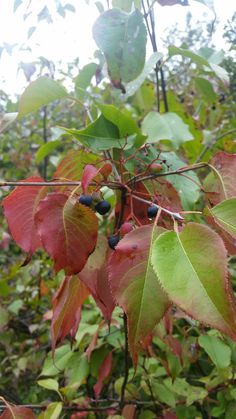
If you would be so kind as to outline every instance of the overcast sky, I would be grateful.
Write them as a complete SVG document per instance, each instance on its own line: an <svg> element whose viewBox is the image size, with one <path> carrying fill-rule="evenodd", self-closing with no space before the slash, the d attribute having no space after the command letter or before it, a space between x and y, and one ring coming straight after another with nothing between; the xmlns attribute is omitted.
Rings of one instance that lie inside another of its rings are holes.
<svg viewBox="0 0 236 419"><path fill-rule="evenodd" d="M98 12L93 0L90 0L90 6L87 0L61 0L61 4L72 3L75 7L76 13L67 12L66 17L64 19L55 13L56 7L56 0L31 0L31 4L28 10L32 12L30 16L24 22L23 17L30 0L24 0L15 13L13 13L14 0L0 0L0 47L3 43L14 44L25 44L32 48L32 53L14 50L15 52L10 56L5 53L2 55L0 69L0 89L10 94L15 92L20 93L27 84L22 72L17 73L17 67L19 62L32 62L40 55L55 62L60 61L67 63L79 56L80 62L80 67L93 59L93 53L96 47L92 37L92 25L98 16ZM213 20L214 16L212 12L205 6L193 0L189 0L190 7L175 6L167 7L155 6L156 14L157 38L161 38L165 28L170 27L177 22L180 29L185 27L185 18L188 11L191 11L194 17L199 20ZM236 9L236 0L214 0L216 13L221 22L214 37L214 41L218 49L225 48L224 42L222 38L222 28L226 22L233 14ZM37 23L37 15L46 3L53 16L53 24L48 24L42 20L38 25ZM29 27L36 25L37 29L29 40L27 40L27 35Z"/></svg>

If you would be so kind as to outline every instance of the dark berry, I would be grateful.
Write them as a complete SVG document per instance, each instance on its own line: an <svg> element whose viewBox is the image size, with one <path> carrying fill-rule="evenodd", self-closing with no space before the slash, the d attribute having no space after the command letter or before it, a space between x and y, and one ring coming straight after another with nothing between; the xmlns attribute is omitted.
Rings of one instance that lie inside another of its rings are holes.
<svg viewBox="0 0 236 419"><path fill-rule="evenodd" d="M91 195L86 195L82 194L79 199L79 203L83 204L84 205L90 207L92 203L93 199Z"/></svg>
<svg viewBox="0 0 236 419"><path fill-rule="evenodd" d="M155 218L157 214L158 210L158 206L154 205L151 205L149 208L148 206L147 213L148 218Z"/></svg>
<svg viewBox="0 0 236 419"><path fill-rule="evenodd" d="M96 204L95 209L99 214L103 215L105 214L110 210L111 206L109 202L105 200L103 200L101 201Z"/></svg>
<svg viewBox="0 0 236 419"><path fill-rule="evenodd" d="M108 240L108 244L111 249L115 249L115 248L117 245L120 239L118 235L113 235L109 237Z"/></svg>

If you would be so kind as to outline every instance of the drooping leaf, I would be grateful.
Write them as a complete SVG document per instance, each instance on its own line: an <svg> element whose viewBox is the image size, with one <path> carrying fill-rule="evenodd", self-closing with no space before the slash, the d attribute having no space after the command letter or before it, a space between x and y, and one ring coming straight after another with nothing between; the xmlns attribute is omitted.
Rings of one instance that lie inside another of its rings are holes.
<svg viewBox="0 0 236 419"><path fill-rule="evenodd" d="M160 282L170 299L184 311L194 318L205 324L215 328L235 339L236 337L236 319L234 307L234 299L227 274L227 254L222 239L213 231L208 227L200 224L190 223L178 234L174 231L164 233L156 239L153 246L152 257L152 264Z"/></svg>
<svg viewBox="0 0 236 419"><path fill-rule="evenodd" d="M178 149L184 142L189 141L193 139L193 137L189 130L189 128L182 120L178 115L172 112L169 112L161 115L157 112L152 111L144 118L142 126L144 134L146 134L148 137L146 141L153 143L159 142L161 140L170 140L174 149Z"/></svg>
<svg viewBox="0 0 236 419"><path fill-rule="evenodd" d="M112 365L112 352L109 352L103 361L99 369L99 374L97 383L94 386L94 391L96 398L98 398L101 392L103 385L104 381L109 375L111 371Z"/></svg>
<svg viewBox="0 0 236 419"><path fill-rule="evenodd" d="M150 259L151 255L150 250L153 242L155 238L165 230L161 228L157 228L152 226L142 226L127 234L118 244L109 261L109 279L112 292L116 302L126 312L128 320L128 336L130 349L134 363L136 364L138 351L141 349L141 343L161 319L170 304L166 295L161 288L151 265Z"/></svg>
<svg viewBox="0 0 236 419"><path fill-rule="evenodd" d="M14 14L18 8L22 3L22 0L14 0L14 9L13 7Z"/></svg>
<svg viewBox="0 0 236 419"><path fill-rule="evenodd" d="M51 15L47 6L44 6L42 10L38 13L38 19L37 19L39 23L42 20L46 20L48 24L49 23L52 23L52 19Z"/></svg>
<svg viewBox="0 0 236 419"><path fill-rule="evenodd" d="M26 252L32 254L37 248L41 247L41 241L36 227L34 218L37 210L37 207L41 199L46 195L47 187L41 186L18 186L3 200L2 204L4 209L4 213L7 220L12 235L16 243ZM24 182L44 182L42 178L34 176L21 181Z"/></svg>
<svg viewBox="0 0 236 419"><path fill-rule="evenodd" d="M65 372L66 378L67 376L67 381L69 386L73 386L73 388L77 388L83 383L85 383L88 376L90 370L89 365L89 363L87 357L85 353L81 354L80 352L74 352L74 353Z"/></svg>
<svg viewBox="0 0 236 419"><path fill-rule="evenodd" d="M86 128L81 130L62 128L66 132L71 135L84 145L96 151L101 151L110 149L114 147L120 148L123 144L119 138L119 132L117 126L112 123L106 119L102 114L97 119L86 127Z"/></svg>
<svg viewBox="0 0 236 419"><path fill-rule="evenodd" d="M215 168L220 176L220 178L216 174L212 172L208 175L204 181L204 187L207 196L210 201L214 204L216 204L223 200L233 197L236 197L236 182L231 180L236 178L236 154L229 154L225 152L221 151L214 155L209 163Z"/></svg>
<svg viewBox="0 0 236 419"><path fill-rule="evenodd" d="M98 306L101 310L105 319L109 322L111 321L111 316L114 309L115 305L110 289L108 282L107 259L108 253L108 249L107 238L99 234L96 247L94 252L90 256L83 270L80 272L79 277L84 284L88 287Z"/></svg>
<svg viewBox="0 0 236 419"><path fill-rule="evenodd" d="M124 100L125 100L129 97L135 94L135 93L141 86L144 82L147 77L153 69L156 64L163 56L164 55L158 52L154 52L149 58L145 64L143 71L140 74L137 78L130 82L126 85L126 93L124 96Z"/></svg>
<svg viewBox="0 0 236 419"><path fill-rule="evenodd" d="M231 350L229 346L225 344L222 340L215 336L203 335L199 337L198 342L199 344L207 353L216 366L221 369L226 368L230 365L231 359Z"/></svg>
<svg viewBox="0 0 236 419"><path fill-rule="evenodd" d="M37 210L35 218L39 234L44 248L53 259L56 272L63 268L68 276L80 272L83 268L89 256L93 251L96 245L98 226L98 219L91 209L77 202L73 199L62 193L50 193L45 199L41 200Z"/></svg>
<svg viewBox="0 0 236 419"><path fill-rule="evenodd" d="M52 346L54 352L57 343L62 341L67 335L71 335L72 338L74 338L78 328L80 320L81 312L81 307L83 303L87 298L89 294L87 287L83 284L77 276L73 276L69 277L65 277L65 278L60 287L53 298L52 304L53 308L53 315L51 324Z"/></svg>
<svg viewBox="0 0 236 419"><path fill-rule="evenodd" d="M200 195L200 186L198 186L199 180L197 175L194 171L190 171L187 173L187 177L183 176L186 174L180 175L175 175L167 176L166 178L174 187L177 191L179 195L182 205L185 210L192 210ZM185 166L187 164L182 160L173 152L169 152L167 153L161 153L160 158L166 160L168 163L169 170L173 171Z"/></svg>
<svg viewBox="0 0 236 419"><path fill-rule="evenodd" d="M233 237L236 238L236 198L231 198L221 202L217 205L210 209L209 210L210 212L213 216L216 222L219 226Z"/></svg>
<svg viewBox="0 0 236 419"><path fill-rule="evenodd" d="M147 36L146 33L146 29L143 21L143 17L140 11L136 9L133 13L128 14L118 9L111 9L100 15L93 27L93 36L98 46L104 53L107 63L109 75L112 81L117 82L117 81L128 82L134 79L139 75L143 68L145 63L146 45Z"/></svg>
<svg viewBox="0 0 236 419"><path fill-rule="evenodd" d="M36 417L32 410L28 408L19 406L15 406L11 405L11 408L7 407L0 416L1 419L36 419Z"/></svg>
<svg viewBox="0 0 236 419"><path fill-rule="evenodd" d="M21 96L19 102L19 106L18 119L23 117L30 113L38 110L42 107L58 99L65 98L68 94L65 88L57 82L49 78L43 76L29 84L29 85L25 90Z"/></svg>

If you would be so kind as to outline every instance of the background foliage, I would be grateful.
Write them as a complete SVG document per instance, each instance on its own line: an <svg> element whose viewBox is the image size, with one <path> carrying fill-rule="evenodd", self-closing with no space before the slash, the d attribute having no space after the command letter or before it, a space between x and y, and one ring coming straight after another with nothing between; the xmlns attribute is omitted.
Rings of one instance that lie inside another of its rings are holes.
<svg viewBox="0 0 236 419"><path fill-rule="evenodd" d="M226 232L235 237L235 185L236 165L230 157L236 152L234 137L236 131L235 102L236 93L234 52L235 48L235 19L224 29L224 36L231 49L227 55L209 42L212 27L207 27L204 34L201 23L193 28L189 14L185 35L173 27L165 37L168 50L165 54L159 52L155 32L154 2L113 1L108 10L96 2L101 14L93 26L93 33L99 48L92 63L78 69L78 61L69 64L66 73L41 56L36 63L20 64L29 85L16 104L8 98L7 92L0 92L1 119L0 176L1 180L20 180L39 175L46 180L54 178L81 180L84 164L95 164L99 155L107 156L119 141L120 148L112 152L114 161L120 162L122 146L126 160L123 168L132 176L149 175L149 168L153 161L157 163L156 171L173 171L198 162L209 162L221 171L228 194L227 207L216 195L221 188L207 168L181 175L175 174L159 184L157 193L160 205L175 214L181 211L204 211L204 192L208 191L209 212L184 215L188 221L199 223L203 238L192 252L204 260L212 258L215 236L211 236L212 248L204 248L204 226L209 219L216 230L227 224ZM236 355L235 330L230 329L231 337L222 335L216 322L216 329L210 329L200 322L201 307L196 304L197 320L188 315L175 294L175 288L169 290L175 304L158 324L150 325L151 335L142 330L142 324L151 319L155 305L152 299L153 287L161 287L152 278L154 268L162 279L166 265L144 266L150 273L151 292L141 316L139 338L129 333L130 357L128 353L126 324L121 307L114 307L114 302L101 279L107 241L104 236L114 234L115 213L99 218L100 246L88 268L82 271L79 285L76 277L65 280L61 270L55 266L46 252L40 248L29 260L12 239L1 207L0 237L1 259L0 286L0 361L0 395L9 402L22 408L12 408L15 417L34 417L32 411L40 418L112 417L139 418L234 418L236 410L235 371ZM148 243L154 241L144 203L140 201L136 208L132 222L146 225L124 236L119 246L128 246L131 239L142 246L142 264L147 262ZM109 249L114 270L111 278L114 294L127 314L137 303L134 294L130 293L128 301L122 299L126 289L123 283L116 289L121 256L118 251ZM170 230L158 239L164 241L162 251L154 246L158 260L164 260L171 252L176 233ZM224 236L228 252L226 260L233 289L235 285L235 242ZM102 186L102 196L115 208L120 198L114 189ZM90 296L83 284L89 278L96 266L97 283L90 285ZM98 170L84 175L85 190L94 178L100 180ZM145 62L145 46L149 35L154 54ZM0 192L1 199L13 196L13 208L18 196L9 195L10 188L3 185ZM38 22L52 19L46 5L38 17ZM63 8L59 1L58 12L66 18L66 13L74 11L69 3ZM221 252L219 259L211 261L219 272L224 263ZM171 219L163 217L162 227L173 230ZM74 273L71 259L64 267L68 274ZM9 407L0 417L14 418ZM153 184L150 180L145 193L153 194ZM181 234L183 241L188 239L187 226ZM159 1L160 5L168 2L174 10L176 1ZM72 177L68 173L67 162L74 171ZM24 250L34 252L31 242ZM78 331L79 309L83 303ZM22 6L20 1L15 1L15 9ZM66 90L63 85L69 81L71 88ZM119 22L119 30L114 30L114 22ZM76 242L81 254L84 246ZM80 154L89 149L87 158ZM215 246L216 252L221 247L218 241ZM29 28L29 37L33 32L36 28ZM123 255L125 271L128 263ZM165 312L169 304L163 300ZM147 149L140 147L145 143L149 144ZM46 210L41 207L42 218ZM211 2L201 1L211 7ZM59 316L54 315L59 306ZM75 330L70 330L74 320ZM94 222L91 214L90 227Z"/></svg>

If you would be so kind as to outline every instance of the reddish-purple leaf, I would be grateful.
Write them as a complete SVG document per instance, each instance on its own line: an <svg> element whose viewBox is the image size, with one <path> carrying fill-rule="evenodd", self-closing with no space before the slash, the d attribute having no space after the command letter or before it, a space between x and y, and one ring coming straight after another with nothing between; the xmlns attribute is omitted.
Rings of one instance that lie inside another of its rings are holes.
<svg viewBox="0 0 236 419"><path fill-rule="evenodd" d="M170 303L166 295L159 284L155 273L150 262L150 250L153 242L165 229L151 226L143 226L129 233L119 242L110 258L109 265L109 277L111 289L116 302L126 312L128 320L128 336L130 349L134 363L136 364L138 352L141 348L141 343L150 333L164 315Z"/></svg>
<svg viewBox="0 0 236 419"><path fill-rule="evenodd" d="M54 352L57 343L62 341L68 335L74 338L78 328L80 321L81 311L81 307L83 303L87 298L89 294L87 287L81 282L77 276L67 276L63 281L59 289L56 293L53 298L52 304L53 308L53 313L51 325L52 344L52 348Z"/></svg>
<svg viewBox="0 0 236 419"><path fill-rule="evenodd" d="M219 176L217 176L212 172L207 176L204 182L204 188L207 194L208 200L214 204L217 204L223 200L236 196L236 182L232 180L236 178L236 154L229 154L225 152L221 151L216 154L211 160L210 163L218 172Z"/></svg>
<svg viewBox="0 0 236 419"><path fill-rule="evenodd" d="M84 193L86 193L89 186L92 181L93 180L99 183L100 182L105 178L106 179L111 172L112 171L112 167L110 163L105 163L102 167L98 168L93 165L89 164L85 166L82 176L81 183L82 189Z"/></svg>
<svg viewBox="0 0 236 419"><path fill-rule="evenodd" d="M54 178L65 180L78 181L81 179L84 168L87 164L91 164L95 165L99 163L100 159L95 155L84 150L74 151L71 150L63 159L58 166L54 174ZM62 192L70 190L72 188L64 187L60 187L60 191ZM75 187L73 185L72 189Z"/></svg>
<svg viewBox="0 0 236 419"><path fill-rule="evenodd" d="M76 200L61 193L53 193L47 195L45 199L41 200L35 217L40 237L43 245L48 254L53 258L56 272L64 268L67 275L72 275L81 271L86 263L89 256L93 251L95 247L97 239L98 224L98 220L92 209L80 204Z"/></svg>
<svg viewBox="0 0 236 419"><path fill-rule="evenodd" d="M31 409L19 406L12 406L11 404L11 408L7 407L4 411L0 416L1 419L36 419L36 417L32 410Z"/></svg>
<svg viewBox="0 0 236 419"><path fill-rule="evenodd" d="M97 382L94 386L94 391L96 398L98 398L100 394L105 380L109 375L111 371L112 365L112 352L109 352L106 356L101 365L99 369L98 381Z"/></svg>
<svg viewBox="0 0 236 419"><path fill-rule="evenodd" d="M90 164L86 165L83 171L83 172L81 180L81 184L83 192L84 193L86 193L86 191L91 181L95 178L98 173L98 171L96 167Z"/></svg>
<svg viewBox="0 0 236 419"><path fill-rule="evenodd" d="M108 283L108 273L106 263L108 255L109 249L108 251L107 238L101 235L98 237L97 244L95 250L91 255L88 260L83 270L79 273L79 277L89 289L98 306L101 310L105 319L110 322L112 313L115 305Z"/></svg>
<svg viewBox="0 0 236 419"><path fill-rule="evenodd" d="M25 252L32 254L37 248L41 247L40 237L36 228L34 218L39 202L45 195L47 191L47 188L43 186L17 186L3 201L4 213L8 222L9 227L14 240ZM40 177L33 176L22 181L25 182L43 182L44 180Z"/></svg>

